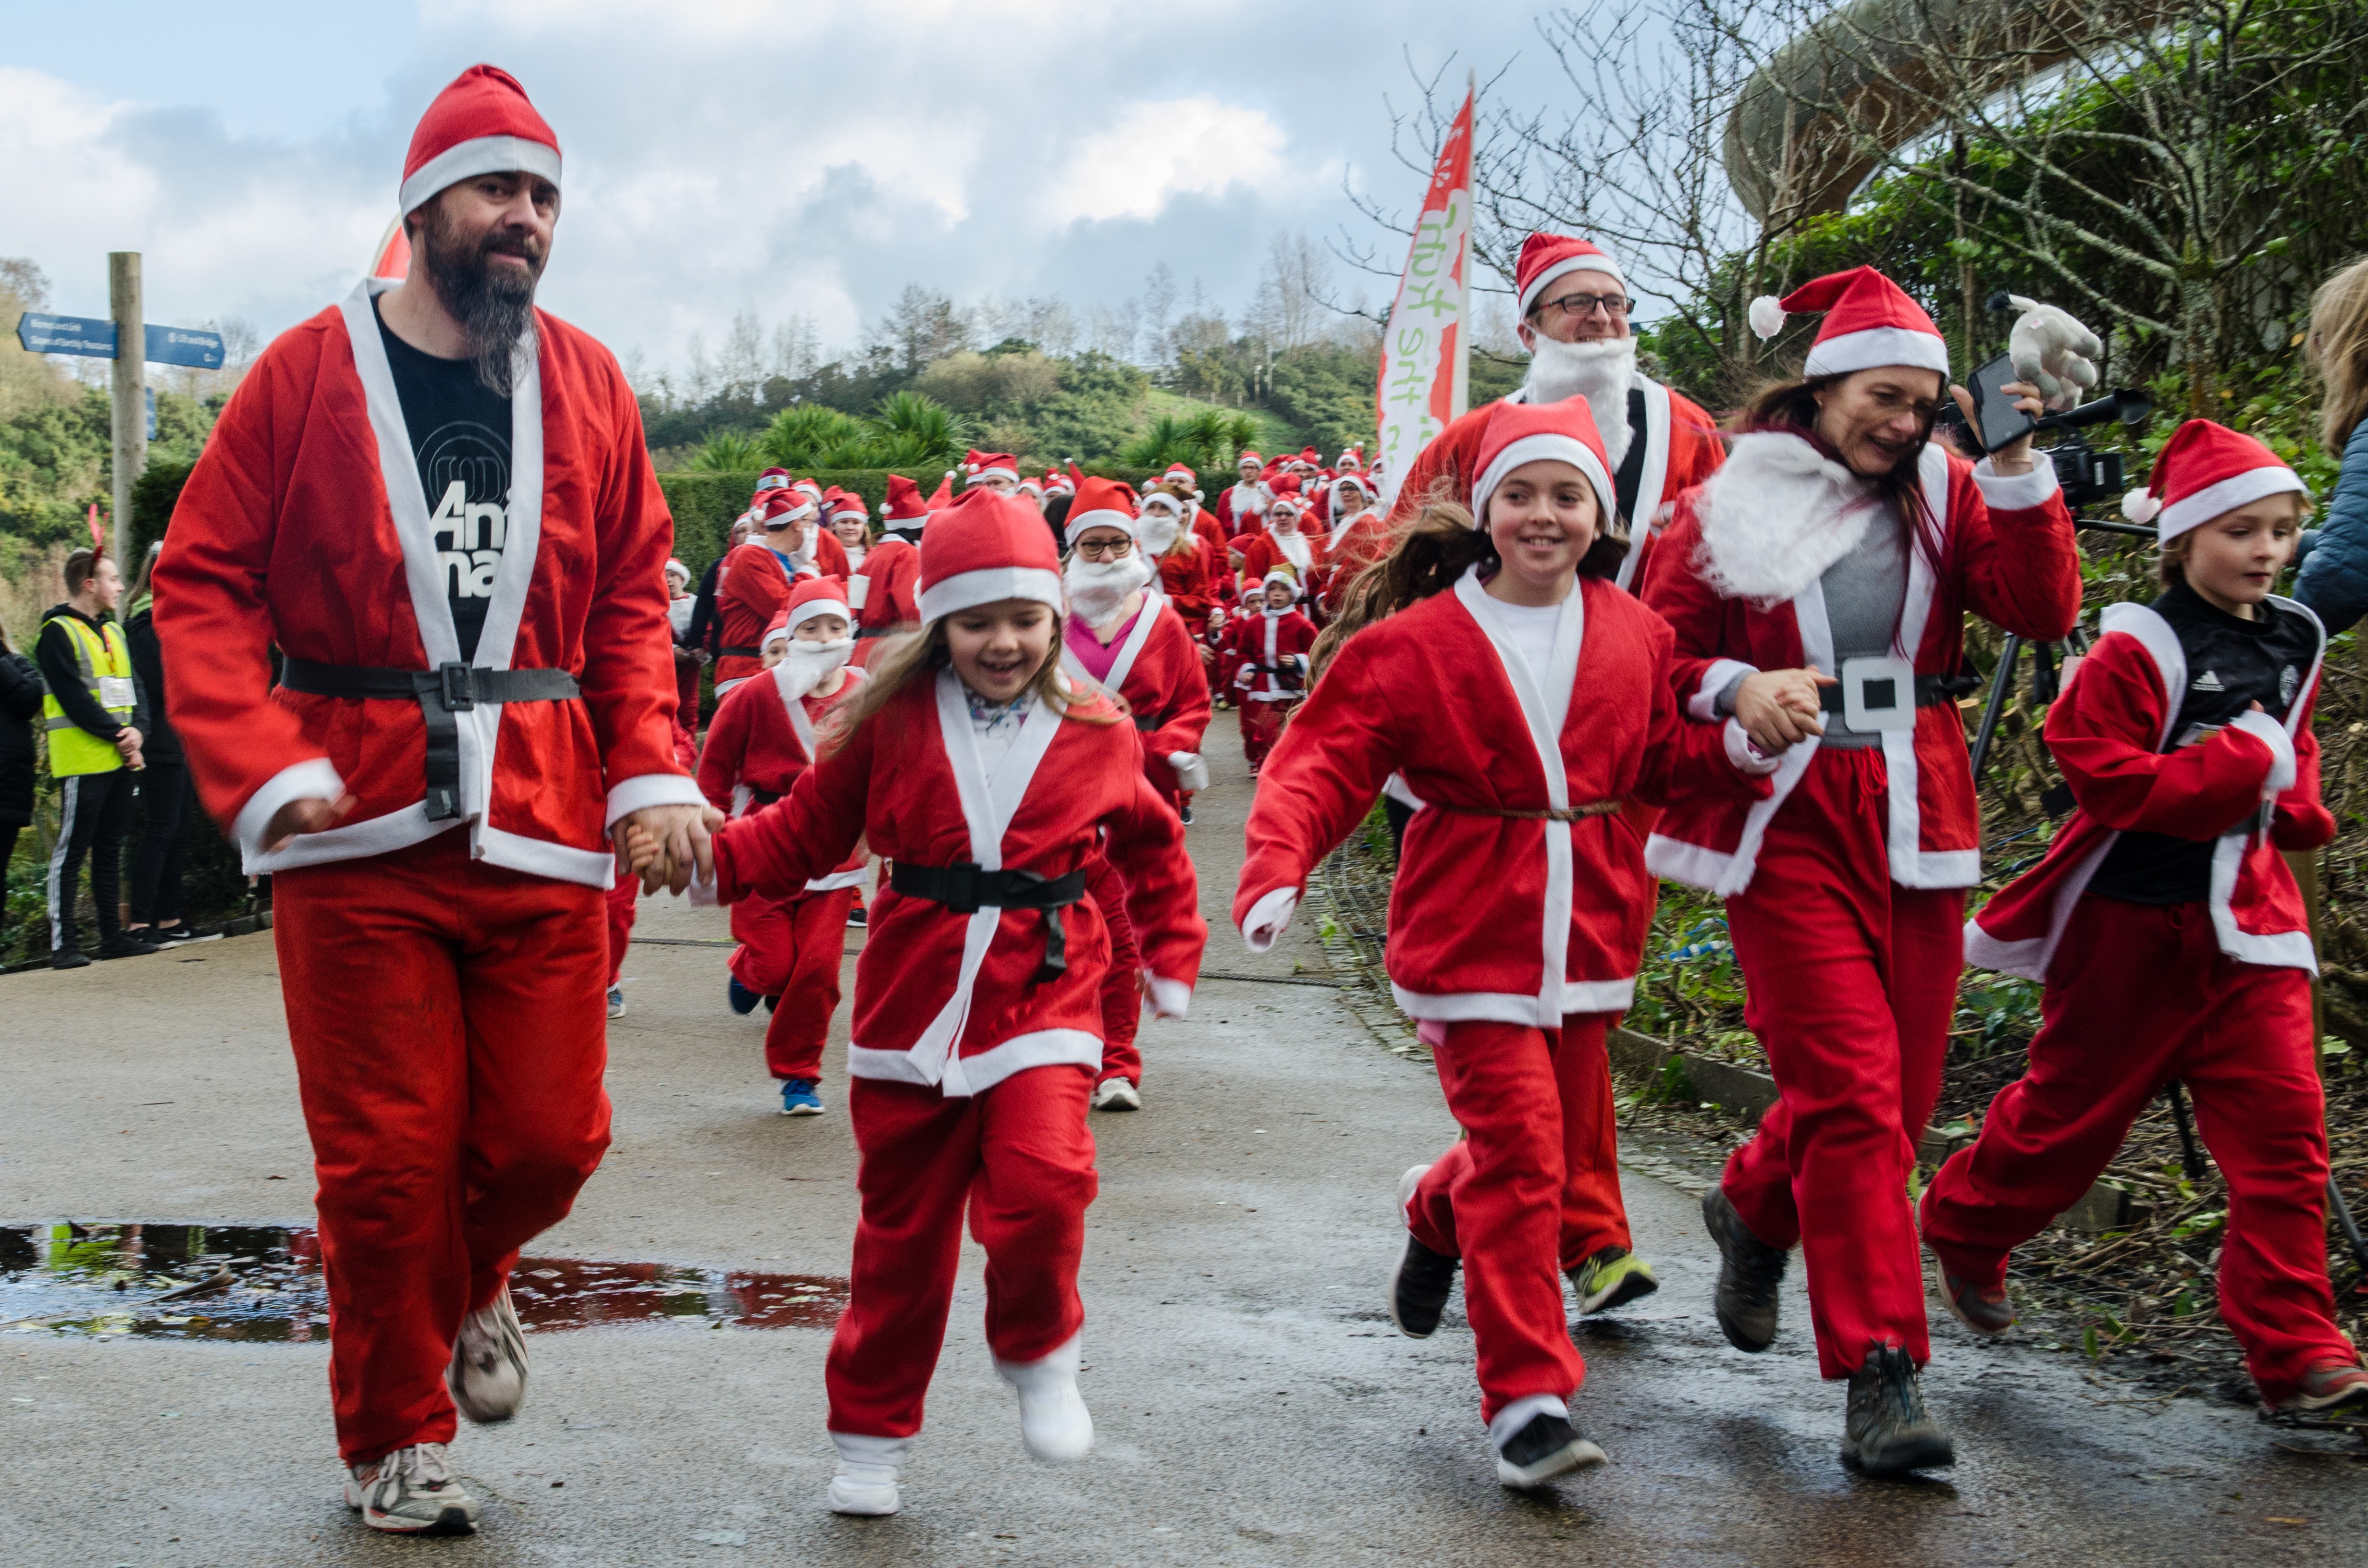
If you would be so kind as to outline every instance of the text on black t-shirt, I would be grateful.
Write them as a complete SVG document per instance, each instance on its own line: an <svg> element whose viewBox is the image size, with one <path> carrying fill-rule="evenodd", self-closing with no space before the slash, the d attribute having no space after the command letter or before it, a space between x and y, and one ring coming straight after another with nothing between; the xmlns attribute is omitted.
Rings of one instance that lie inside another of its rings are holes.
<svg viewBox="0 0 2368 1568"><path fill-rule="evenodd" d="M511 483L511 399L488 388L477 378L473 360L441 358L413 347L386 328L381 314L380 326L404 423L413 449L462 660L473 662L508 532Z"/></svg>

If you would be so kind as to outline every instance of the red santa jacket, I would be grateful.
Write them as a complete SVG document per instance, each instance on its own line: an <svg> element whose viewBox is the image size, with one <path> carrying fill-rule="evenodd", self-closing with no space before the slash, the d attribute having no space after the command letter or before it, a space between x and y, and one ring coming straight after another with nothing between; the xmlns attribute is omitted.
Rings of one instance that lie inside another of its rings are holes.
<svg viewBox="0 0 2368 1568"><path fill-rule="evenodd" d="M786 697L780 681L786 665L777 665L768 678L751 678L737 685L719 702L697 770L698 785L710 802L736 818L786 795L810 766L818 745L817 728L833 706L853 696L864 677L862 670L849 668L846 684L829 697ZM859 884L870 858L860 846L830 873L809 881L806 891L824 892Z"/></svg>
<svg viewBox="0 0 2368 1568"><path fill-rule="evenodd" d="M1254 597L1267 574L1279 566L1287 566L1295 574L1304 597L1321 587L1326 562L1325 535L1304 525L1295 537L1305 542L1307 557L1304 564L1292 559L1279 537L1269 528L1238 543L1245 560L1238 574L1240 592L1246 597Z"/></svg>
<svg viewBox="0 0 2368 1568"><path fill-rule="evenodd" d="M1236 483L1221 492L1213 507L1208 509L1214 513L1216 526L1220 531L1216 540L1221 546L1224 539L1243 531L1259 485Z"/></svg>
<svg viewBox="0 0 2368 1568"><path fill-rule="evenodd" d="M1618 585L1634 591L1651 540L1665 524L1671 502L1715 471L1725 452L1714 422L1703 408L1667 386L1637 373L1631 383L1645 396L1645 451L1634 517L1629 519L1632 549L1615 580ZM1398 489L1387 520L1393 526L1411 517L1442 480L1452 494L1468 498L1478 476L1476 467L1487 424L1498 403L1491 402L1452 422L1417 453ZM1500 402L1526 402L1526 389L1520 389Z"/></svg>
<svg viewBox="0 0 2368 1568"><path fill-rule="evenodd" d="M1241 611L1230 620L1219 661L1221 671L1227 672L1232 685L1250 700L1296 702L1305 696L1304 682L1295 676L1286 683L1283 660L1294 656L1304 657L1311 650L1318 631L1310 619L1294 608L1276 614L1258 608Z"/></svg>
<svg viewBox="0 0 2368 1568"><path fill-rule="evenodd" d="M1141 738L1145 776L1164 798L1173 801L1178 793L1175 771L1167 759L1173 752L1200 753L1212 710L1208 682L1193 635L1172 607L1150 597L1120 643L1107 676L1099 684L1123 696ZM1074 679L1086 672L1064 644L1063 658Z"/></svg>
<svg viewBox="0 0 2368 1568"><path fill-rule="evenodd" d="M1337 615L1349 584L1367 567L1378 562L1387 553L1390 538L1382 512L1370 506L1354 517L1343 528L1335 529L1326 540L1326 571L1318 601L1327 617Z"/></svg>
<svg viewBox="0 0 2368 1568"><path fill-rule="evenodd" d="M729 552L719 578L716 599L721 627L721 653L714 666L714 679L719 686L748 678L762 670L761 658L754 653L734 653L734 649L757 649L774 616L786 605L792 585L791 570L779 553L759 540L752 540ZM844 546L825 530L817 530L813 564L797 574L803 576L848 576L849 570Z"/></svg>
<svg viewBox="0 0 2368 1568"><path fill-rule="evenodd" d="M901 539L887 537L870 549L858 577L866 582L862 604L857 610L858 628L871 634L871 641L894 631L919 627L917 605L918 548Z"/></svg>
<svg viewBox="0 0 2368 1568"><path fill-rule="evenodd" d="M716 897L728 903L752 892L782 896L843 861L859 838L893 862L1023 870L1054 881L1084 867L1099 846L1126 880L1127 903L1154 1001L1166 1016L1184 1016L1207 936L1180 823L1144 779L1132 726L1054 715L1035 699L1017 744L990 782L982 765L962 687L950 668L916 683L800 778L787 800L724 825L715 836ZM1039 982L1046 940L1043 913L985 907L972 915L882 887L870 909L870 934L856 972L849 1074L939 1086L947 1096L973 1096L1029 1067L1055 1063L1098 1066L1102 1048L1099 987L1110 952L1108 932L1091 898L1061 909L1068 959L1064 971Z"/></svg>
<svg viewBox="0 0 2368 1568"><path fill-rule="evenodd" d="M250 874L380 855L466 823L473 856L499 867L606 888L615 877L606 826L641 806L700 802L697 786L675 759L670 720L677 701L663 574L673 529L644 448L637 403L610 354L586 334L538 311L533 355L513 392L513 489L500 527L507 540L473 665L492 669L559 668L576 676L581 700L482 704L457 713L461 817L431 822L425 813L426 723L416 699L340 699L273 688L269 648L325 665L426 671L460 659L438 544L370 298L393 285L374 280L272 342L231 398L184 490L154 574L156 625L170 670L171 711L206 807L240 839ZM259 835L283 804L351 792L357 804L339 825L263 854Z"/></svg>
<svg viewBox="0 0 2368 1568"><path fill-rule="evenodd" d="M1672 635L1663 621L1606 581L1582 577L1565 603L1548 677L1538 680L1473 573L1456 585L1360 631L1341 647L1266 763L1246 832L1247 851L1232 913L1248 938L1302 891L1311 869L1364 819L1387 777L1396 771L1426 804L1408 824L1391 902L1386 965L1399 1006L1415 1018L1484 1019L1558 1028L1565 1015L1627 1008L1656 895L1636 833L1618 813L1548 822L1542 813L1611 801L1676 801L1702 792L1741 801L1767 790L1729 760L1730 733L1681 720L1671 686Z"/></svg>
<svg viewBox="0 0 2368 1568"><path fill-rule="evenodd" d="M2066 635L2077 619L2082 590L2072 526L2051 466L2043 461L2025 476L1982 475L1935 443L1926 445L1918 461L1924 503L1941 525L1944 573L1937 579L1922 551L1912 550L1896 645L1910 651L1918 676L1954 676L1962 665L1963 616L1970 610L2024 638L2053 641ZM1695 720L1712 721L1716 695L1738 674L1807 666L1836 674L1822 587L1814 578L1795 597L1766 608L1720 596L1699 575L1700 516L1709 487L1698 487L1683 496L1641 588L1643 601L1667 618L1677 636L1679 697ZM1905 888L1963 888L1980 881L1979 823L1962 716L1952 703L1918 707L1915 729L1887 733L1882 741L1888 772L1888 875ZM1768 824L1790 796L1817 747L1814 735L1779 758L1770 797L1750 804L1699 802L1664 814L1646 846L1646 864L1658 875L1728 897L1748 887Z"/></svg>
<svg viewBox="0 0 2368 1568"><path fill-rule="evenodd" d="M1968 964L2044 981L2056 947L2090 881L2123 831L2148 832L2197 839L2217 836L2208 907L2222 952L2243 962L2317 971L2305 904L2280 852L2313 850L2332 841L2336 823L2319 801L2319 749L2310 726L2325 640L2282 723L2262 711L2245 713L2198 745L2176 746L2180 704L2167 695L2189 690L2187 660L2176 631L2149 607L2120 602L2102 610L2100 637L2047 715L2045 740L2078 804L2041 862L1990 900L1965 929ZM2274 802L2268 833L2257 831L2264 801ZM2311 614L2293 600L2271 600L2283 612Z"/></svg>
<svg viewBox="0 0 2368 1568"><path fill-rule="evenodd" d="M1161 594L1195 636L1205 627L1210 608L1216 603L1210 566L1212 547L1197 536L1189 536L1189 547L1183 539L1157 560Z"/></svg>

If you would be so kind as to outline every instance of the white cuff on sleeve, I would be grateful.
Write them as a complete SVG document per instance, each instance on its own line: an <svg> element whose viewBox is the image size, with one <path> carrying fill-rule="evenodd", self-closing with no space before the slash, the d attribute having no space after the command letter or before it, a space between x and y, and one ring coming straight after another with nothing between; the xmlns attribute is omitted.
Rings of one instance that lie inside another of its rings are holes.
<svg viewBox="0 0 2368 1568"><path fill-rule="evenodd" d="M1198 753L1182 751L1169 753L1167 759L1178 778L1179 789L1187 792L1198 792L1210 787L1210 775L1203 757Z"/></svg>
<svg viewBox="0 0 2368 1568"><path fill-rule="evenodd" d="M346 789L340 775L326 756L319 756L287 767L261 786L240 810L233 823L233 833L250 855L262 852L262 836L273 817L284 806L297 800L317 799L332 802L345 794Z"/></svg>
<svg viewBox="0 0 2368 1568"><path fill-rule="evenodd" d="M1246 947L1254 954L1269 951L1288 926L1299 895L1298 889L1287 886L1272 890L1258 900L1241 926Z"/></svg>
<svg viewBox="0 0 2368 1568"><path fill-rule="evenodd" d="M2054 465L2044 452L2034 452L2032 468L2028 473L2004 476L1996 472L1992 459L1985 457L1975 466L1974 474L1986 504L1993 511L2025 510L2042 506L2060 489Z"/></svg>
<svg viewBox="0 0 2368 1568"><path fill-rule="evenodd" d="M1193 988L1179 981L1160 978L1146 971L1144 979L1156 1017L1181 1019L1187 1017Z"/></svg>
<svg viewBox="0 0 2368 1568"><path fill-rule="evenodd" d="M2297 776L2297 763L2292 741L2283 725L2264 712L2247 711L2230 722L2229 728L2243 732L2267 745L2272 754L2272 766L2262 786L2265 793L2273 796L2293 787Z"/></svg>
<svg viewBox="0 0 2368 1568"><path fill-rule="evenodd" d="M708 804L695 779L686 774L645 774L616 781L608 794L604 830L632 812L655 805L681 804L702 806Z"/></svg>
<svg viewBox="0 0 2368 1568"><path fill-rule="evenodd" d="M1729 718L1725 722L1723 738L1726 757L1736 769L1748 775L1766 776L1777 771L1781 758L1763 755L1750 739L1748 733L1736 719Z"/></svg>
<svg viewBox="0 0 2368 1568"><path fill-rule="evenodd" d="M708 908L721 907L717 880L712 875L701 881L695 870L693 877L686 891L687 901L692 907Z"/></svg>
<svg viewBox="0 0 2368 1568"><path fill-rule="evenodd" d="M1758 667L1742 661L1721 659L1713 662L1705 672L1699 687L1687 701L1687 711L1694 720L1708 722L1716 721L1715 702L1719 694L1739 676L1746 676L1760 673Z"/></svg>

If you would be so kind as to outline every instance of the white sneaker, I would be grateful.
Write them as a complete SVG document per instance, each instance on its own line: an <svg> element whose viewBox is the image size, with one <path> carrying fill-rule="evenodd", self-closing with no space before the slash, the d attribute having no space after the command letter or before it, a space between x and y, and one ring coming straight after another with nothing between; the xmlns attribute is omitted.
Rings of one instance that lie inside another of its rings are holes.
<svg viewBox="0 0 2368 1568"><path fill-rule="evenodd" d="M1401 1226L1410 1228L1410 1207L1423 1177L1432 1165L1427 1162L1411 1166L1403 1173L1397 1189L1398 1221Z"/></svg>
<svg viewBox="0 0 2368 1568"><path fill-rule="evenodd" d="M828 1507L836 1514L866 1517L895 1515L901 1509L899 1473L909 1450L911 1440L835 1433L829 1434L839 1456L838 1469L827 1490Z"/></svg>
<svg viewBox="0 0 2368 1568"><path fill-rule="evenodd" d="M427 1535L474 1534L480 1511L478 1503L462 1488L450 1467L445 1444L418 1444L393 1452L370 1464L350 1468L345 1486L345 1503L370 1528L386 1532Z"/></svg>
<svg viewBox="0 0 2368 1568"><path fill-rule="evenodd" d="M1092 1108L1099 1111L1139 1111L1142 1103L1139 1090L1125 1078L1115 1076L1103 1081L1098 1085L1092 1100Z"/></svg>
<svg viewBox="0 0 2368 1568"><path fill-rule="evenodd" d="M627 1011L627 1003L620 985L612 985L607 991L607 1017L612 1019L623 1017Z"/></svg>
<svg viewBox="0 0 2368 1568"><path fill-rule="evenodd" d="M521 1407L528 1377L528 1359L521 1329L506 1281L491 1303L466 1315L461 1323L447 1377L448 1388L461 1413L474 1424L486 1424L511 1419Z"/></svg>
<svg viewBox="0 0 2368 1568"><path fill-rule="evenodd" d="M1081 1365L1081 1338L1076 1337L1040 1361L1019 1363L996 1359L996 1372L1019 1392L1023 1442L1030 1456L1047 1462L1063 1462L1082 1458L1092 1447L1093 1423L1076 1384L1076 1374Z"/></svg>

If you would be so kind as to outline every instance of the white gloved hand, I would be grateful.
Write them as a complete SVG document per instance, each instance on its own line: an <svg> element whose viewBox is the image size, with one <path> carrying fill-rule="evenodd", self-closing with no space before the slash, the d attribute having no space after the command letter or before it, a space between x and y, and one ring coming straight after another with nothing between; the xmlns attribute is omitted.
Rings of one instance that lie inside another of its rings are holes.
<svg viewBox="0 0 2368 1568"><path fill-rule="evenodd" d="M2009 306L2021 312L2010 332L2009 350L2018 379L2037 388L2044 405L2053 410L2067 409L2100 381L2094 359L2102 354L2102 346L2096 335L2064 310L2020 296L2009 296Z"/></svg>
<svg viewBox="0 0 2368 1568"><path fill-rule="evenodd" d="M1187 792L1197 792L1209 787L1210 776L1205 761L1199 753L1178 751L1169 754L1167 759L1178 777L1179 788Z"/></svg>
<svg viewBox="0 0 2368 1568"><path fill-rule="evenodd" d="M1269 951L1288 926L1296 904L1298 890L1289 887L1273 889L1258 900L1241 925L1247 948L1254 954Z"/></svg>

